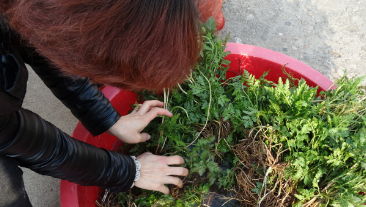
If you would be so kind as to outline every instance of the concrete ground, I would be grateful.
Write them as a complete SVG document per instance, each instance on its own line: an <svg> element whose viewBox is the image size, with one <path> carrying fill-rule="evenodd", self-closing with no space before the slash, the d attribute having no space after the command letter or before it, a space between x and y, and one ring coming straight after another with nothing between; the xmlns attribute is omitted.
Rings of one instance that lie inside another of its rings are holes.
<svg viewBox="0 0 366 207"><path fill-rule="evenodd" d="M338 78L343 75L345 68L350 76L357 75L357 76L366 75L366 71L363 66L366 55L366 1L362 0L243 0L226 0L223 5L223 9L226 19L226 24L221 34L224 36L230 32L231 37L229 41L259 46L280 52L302 61L320 72L332 80ZM55 98L31 70L28 91L24 107L34 111L66 132L71 134L76 125L77 121L65 107ZM41 176L25 169L24 178L27 191L34 206L41 207L59 207L59 180L45 176Z"/></svg>
<svg viewBox="0 0 366 207"><path fill-rule="evenodd" d="M50 90L46 87L36 74L34 73L32 69L29 69L29 76L27 93L23 107L28 109L38 114L42 117L67 133L71 135L77 123L77 120L71 113L58 99L54 97ZM26 190L34 207L59 207L60 205L59 191L60 185L60 180L47 176L40 175L26 168L22 168L24 173L24 179Z"/></svg>
<svg viewBox="0 0 366 207"><path fill-rule="evenodd" d="M226 24L222 32L222 36L230 33L230 42L234 42L248 44L262 47L277 51L299 60L314 68L333 81L337 78L342 77L346 69L349 76L366 76L366 71L363 66L366 55L366 1L362 0L252 0L227 0L223 5L223 9L226 20Z"/></svg>

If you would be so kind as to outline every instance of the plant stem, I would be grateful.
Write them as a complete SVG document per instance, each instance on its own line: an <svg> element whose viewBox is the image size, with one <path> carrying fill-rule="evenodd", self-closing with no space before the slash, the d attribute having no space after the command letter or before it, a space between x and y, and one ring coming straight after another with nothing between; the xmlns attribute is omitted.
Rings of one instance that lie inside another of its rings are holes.
<svg viewBox="0 0 366 207"><path fill-rule="evenodd" d="M171 109L172 112L175 108L179 108L183 110L186 114L189 121L191 121L189 117L188 112L186 111L187 110L180 106L176 106Z"/></svg>
<svg viewBox="0 0 366 207"><path fill-rule="evenodd" d="M212 100L212 91L210 82L204 74L199 70L198 70L204 78L205 78L209 85L209 89L210 95L209 103L207 113L206 121L204 126L201 130L197 136L194 141L192 141L188 146L184 147L187 148L193 144L199 137L205 128L206 128L208 121L210 113L211 104Z"/></svg>
<svg viewBox="0 0 366 207"><path fill-rule="evenodd" d="M270 167L269 167L266 173L264 180L263 179L263 184L261 189L263 189L263 185L265 187L264 194L266 191L266 184L268 175L270 172L272 168ZM259 207L260 207L261 202L265 199L264 198L272 191L269 192L262 197L258 204Z"/></svg>
<svg viewBox="0 0 366 207"><path fill-rule="evenodd" d="M181 91L185 94L187 94L187 92L183 90L180 84L179 83L177 84Z"/></svg>

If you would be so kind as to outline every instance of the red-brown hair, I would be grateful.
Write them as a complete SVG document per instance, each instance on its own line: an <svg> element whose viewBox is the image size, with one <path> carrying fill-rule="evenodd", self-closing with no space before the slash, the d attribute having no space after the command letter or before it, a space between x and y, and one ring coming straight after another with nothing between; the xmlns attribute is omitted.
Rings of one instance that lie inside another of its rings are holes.
<svg viewBox="0 0 366 207"><path fill-rule="evenodd" d="M171 87L184 80L192 68L196 64L201 47L199 17L196 6L192 0L0 0L2 5L0 9L5 15L10 25L42 55L46 57L56 66L67 74L73 74L91 78L95 83L108 84L126 89L138 89L159 90L163 88Z"/></svg>

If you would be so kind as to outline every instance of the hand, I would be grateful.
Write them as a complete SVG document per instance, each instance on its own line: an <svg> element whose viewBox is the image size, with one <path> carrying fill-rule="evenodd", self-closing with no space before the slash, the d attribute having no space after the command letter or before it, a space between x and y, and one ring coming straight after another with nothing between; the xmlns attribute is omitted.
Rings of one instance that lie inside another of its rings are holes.
<svg viewBox="0 0 366 207"><path fill-rule="evenodd" d="M135 186L144 189L156 191L159 191L165 194L169 194L169 189L163 184L173 184L181 188L184 186L182 180L177 177L171 176L172 175L183 176L187 176L189 172L186 168L180 167L169 167L169 165L180 165L184 163L184 159L178 155L168 157L164 156L157 156L147 152L137 157L137 160L141 163L140 174L140 178L135 182Z"/></svg>
<svg viewBox="0 0 366 207"><path fill-rule="evenodd" d="M126 143L135 143L144 142L150 139L150 135L146 133L140 133L155 117L159 115L163 115L171 117L172 113L167 110L159 107L164 107L164 103L156 100L152 100L150 101L145 101L140 107L136 107L134 111L127 115L120 118L107 132L110 134L115 136L122 141Z"/></svg>

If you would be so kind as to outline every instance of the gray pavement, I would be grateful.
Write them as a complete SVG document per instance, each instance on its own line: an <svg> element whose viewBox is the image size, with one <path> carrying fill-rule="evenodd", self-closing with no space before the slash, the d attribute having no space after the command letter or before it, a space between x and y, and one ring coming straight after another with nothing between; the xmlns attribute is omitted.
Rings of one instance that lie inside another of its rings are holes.
<svg viewBox="0 0 366 207"><path fill-rule="evenodd" d="M366 71L363 66L366 55L366 1L362 0L252 0L227 0L223 5L223 9L226 20L226 24L222 32L222 37L230 32L231 42L243 43L262 47L277 51L299 60L314 68L333 81L337 78L342 77L346 69L349 76L366 76Z"/></svg>
<svg viewBox="0 0 366 207"><path fill-rule="evenodd" d="M46 87L36 74L34 73L32 69L29 69L29 76L27 93L23 107L32 111L38 114L42 117L67 133L71 134L77 123L77 120L71 113L58 99L54 97L50 90ZM22 168L24 173L24 181L27 192L34 207L60 207L59 191L60 185L60 180L47 176L40 175L26 168Z"/></svg>
<svg viewBox="0 0 366 207"><path fill-rule="evenodd" d="M338 78L343 75L343 71L347 69L349 75L366 75L366 70L362 68L366 54L366 1L362 0L245 0L227 0L223 5L226 22L225 27L221 33L223 37L230 32L231 36L230 41L258 46L274 50L285 54L302 61L320 72L332 80ZM28 91L24 106L40 115L66 132L70 134L76 125L77 121L67 109L55 98L30 69L30 79L28 83ZM24 179L31 201L35 207L60 207L59 196L59 180L45 176L41 176L28 170L24 170Z"/></svg>

